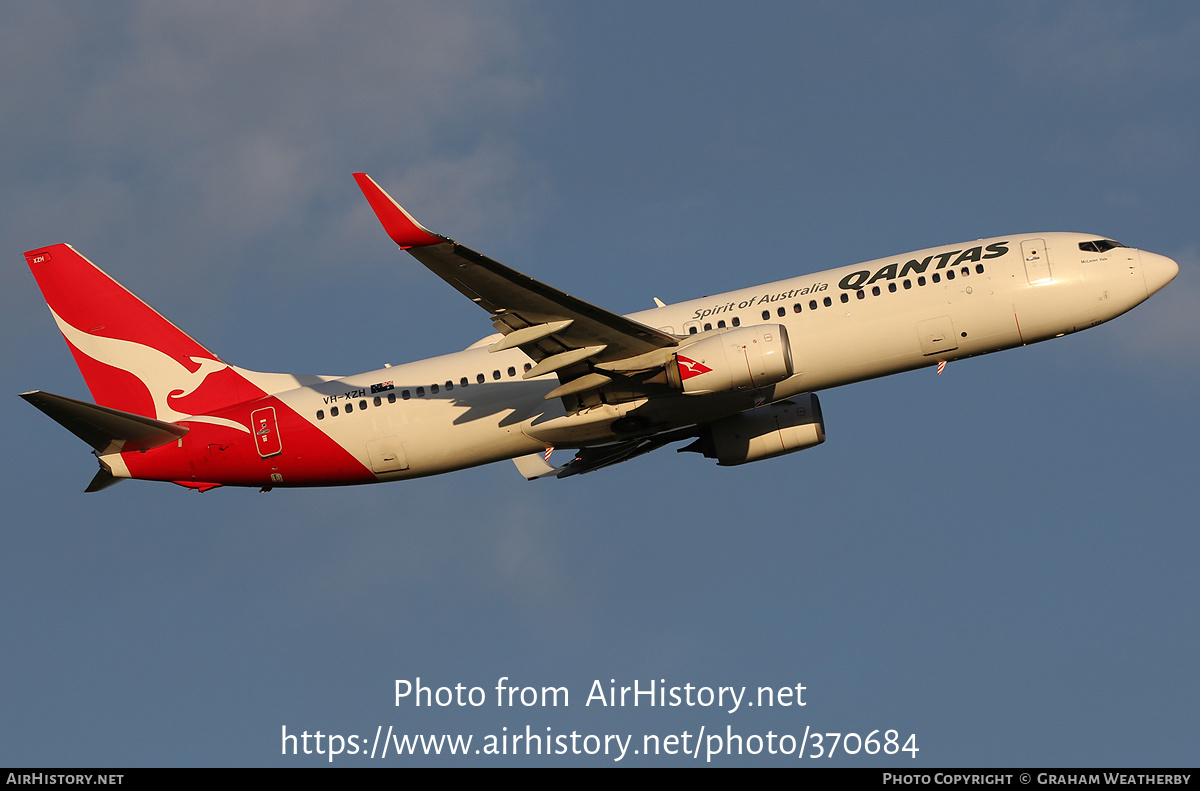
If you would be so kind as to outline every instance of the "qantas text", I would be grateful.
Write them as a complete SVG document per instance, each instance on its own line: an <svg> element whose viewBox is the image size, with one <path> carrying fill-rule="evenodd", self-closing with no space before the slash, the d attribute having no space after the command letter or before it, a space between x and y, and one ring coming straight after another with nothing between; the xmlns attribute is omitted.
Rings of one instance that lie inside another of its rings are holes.
<svg viewBox="0 0 1200 791"><path fill-rule="evenodd" d="M845 290L856 290L881 280L891 280L925 272L933 261L937 261L934 270L939 270L962 263L975 262L1001 257L1008 252L1007 241L990 244L985 248L981 246L973 247L966 250L953 250L926 257L922 260L912 259L903 264L896 262L882 267L873 273L868 270L860 270L852 272L839 280L839 287Z"/></svg>

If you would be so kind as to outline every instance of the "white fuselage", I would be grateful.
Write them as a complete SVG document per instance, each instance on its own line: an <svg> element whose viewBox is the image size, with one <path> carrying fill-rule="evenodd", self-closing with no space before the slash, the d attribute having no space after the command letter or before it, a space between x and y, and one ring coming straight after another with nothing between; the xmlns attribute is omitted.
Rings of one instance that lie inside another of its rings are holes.
<svg viewBox="0 0 1200 791"><path fill-rule="evenodd" d="M1168 258L1126 247L1088 253L1080 245L1098 237L1079 234L1050 233L1001 237L919 251L630 314L633 319L690 341L737 326L783 324L790 339L795 375L776 384L750 392L644 398L596 407L568 417L559 400L543 397L560 383L553 374L522 381L532 361L517 349L489 353L490 338L466 350L279 393L277 397L386 480L423 476L542 451L549 446L576 447L613 441L612 421L627 415L646 416L659 429L699 423L800 394L1039 341L1090 327L1129 311L1172 278L1178 267ZM392 390L372 392L381 383L391 383Z"/></svg>

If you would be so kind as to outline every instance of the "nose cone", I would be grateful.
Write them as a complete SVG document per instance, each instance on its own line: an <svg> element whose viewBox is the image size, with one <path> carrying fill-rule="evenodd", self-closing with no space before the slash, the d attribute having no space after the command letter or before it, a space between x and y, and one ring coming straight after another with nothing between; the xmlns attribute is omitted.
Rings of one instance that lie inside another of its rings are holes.
<svg viewBox="0 0 1200 791"><path fill-rule="evenodd" d="M1146 286L1148 296L1158 291L1175 278L1179 270L1178 264L1168 257L1148 252L1140 251L1141 266Z"/></svg>

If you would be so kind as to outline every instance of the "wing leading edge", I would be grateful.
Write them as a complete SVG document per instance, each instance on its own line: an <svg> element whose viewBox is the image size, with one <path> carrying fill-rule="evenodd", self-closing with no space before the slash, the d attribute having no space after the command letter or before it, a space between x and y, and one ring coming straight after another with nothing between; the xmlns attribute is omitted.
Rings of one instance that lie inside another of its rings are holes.
<svg viewBox="0 0 1200 791"><path fill-rule="evenodd" d="M355 179L390 238L454 288L491 314L493 326L506 337L490 347L493 352L518 347L536 363L524 378L557 372L562 385L546 396L564 398L569 409L576 409L588 400L587 395L607 385L622 372L649 370L663 366L679 338L599 307L540 282L423 227L365 173L355 173Z"/></svg>

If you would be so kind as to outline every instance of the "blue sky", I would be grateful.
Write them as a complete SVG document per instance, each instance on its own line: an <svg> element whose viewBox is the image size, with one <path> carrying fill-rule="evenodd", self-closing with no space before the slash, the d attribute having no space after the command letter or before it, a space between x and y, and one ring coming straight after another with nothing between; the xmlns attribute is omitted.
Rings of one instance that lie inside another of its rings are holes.
<svg viewBox="0 0 1200 791"><path fill-rule="evenodd" d="M1196 183L1200 183L1200 11L1191 3L832 4L448 3L72 4L44 2L0 10L1 239L11 262L0 299L8 406L0 628L5 637L0 762L12 765L311 765L325 756L280 756L280 732L486 734L517 730L628 734L860 732L916 733L917 757L836 756L835 766L1184 765L1195 764L1198 423L1194 406L1200 348ZM429 227L603 307L625 312L928 246L1014 232L1089 231L1176 258L1181 275L1158 296L1115 322L1059 341L821 393L828 442L798 455L732 469L669 448L591 476L526 483L508 463L403 484L331 490L195 492L138 481L84 496L95 466L84 445L14 396L34 388L85 398L88 394L19 254L35 246L68 241L207 346L248 369L345 374L458 350L491 331L486 315L389 243L349 175L364 169ZM736 711L583 706L595 679L720 686L806 686L806 707ZM431 686L566 685L572 705L558 709L394 707L394 680L420 678ZM608 757L470 758L483 765L613 763ZM819 764L762 755L719 758L719 764ZM621 763L691 765L693 758L631 756ZM343 755L335 765L380 765Z"/></svg>

